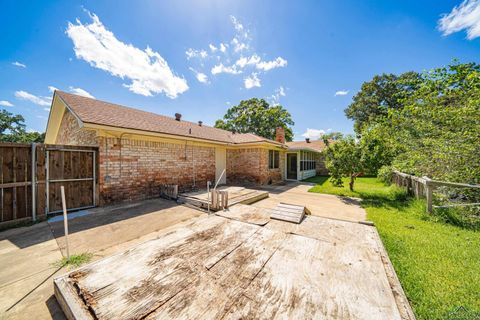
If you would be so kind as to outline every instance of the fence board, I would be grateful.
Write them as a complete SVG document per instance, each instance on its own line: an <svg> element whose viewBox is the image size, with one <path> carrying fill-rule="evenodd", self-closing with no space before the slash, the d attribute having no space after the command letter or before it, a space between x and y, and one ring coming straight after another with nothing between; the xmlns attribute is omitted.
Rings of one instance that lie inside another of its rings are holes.
<svg viewBox="0 0 480 320"><path fill-rule="evenodd" d="M65 180L83 178L92 178L87 181L68 181L50 182L49 190L49 201L50 205L49 212L61 210L60 186L64 184L67 196L67 208L71 209L81 207L90 206L97 202L93 201L98 198L98 179L93 180L94 170L98 170L98 156L94 157L92 151L98 154L98 148L92 147L35 144L35 161L32 169L32 144L0 143L0 224L9 223L13 221L32 217L33 200L36 203L36 216L45 216L47 208L46 189L47 182L46 169L49 165L49 180ZM32 170L34 171L36 183L32 185ZM49 154L49 163L45 163L47 150ZM33 195L32 188L36 188L35 199L32 199ZM95 181L95 195L93 185Z"/></svg>

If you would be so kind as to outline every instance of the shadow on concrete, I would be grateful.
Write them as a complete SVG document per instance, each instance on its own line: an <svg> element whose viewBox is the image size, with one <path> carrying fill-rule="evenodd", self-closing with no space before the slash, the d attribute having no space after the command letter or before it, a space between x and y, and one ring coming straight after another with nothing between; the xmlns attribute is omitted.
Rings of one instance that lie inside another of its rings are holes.
<svg viewBox="0 0 480 320"><path fill-rule="evenodd" d="M172 208L179 205L175 201L171 201L162 199L153 199L140 202L92 209L90 214L86 215L70 220L68 226L69 230L69 234L80 232L84 230L90 229L106 225L133 218L166 209ZM63 221L49 222L52 232L55 238L64 236L64 222Z"/></svg>
<svg viewBox="0 0 480 320"><path fill-rule="evenodd" d="M87 214L69 220L69 232L70 234L97 227L110 224L148 214L161 210L178 206L177 202L161 199L153 199L140 202L89 209ZM7 240L22 249L31 246L60 237L64 235L63 219L55 222L46 221L30 226L11 229L0 232L0 241Z"/></svg>
<svg viewBox="0 0 480 320"><path fill-rule="evenodd" d="M53 320L65 320L66 318L63 312L54 295L51 295L45 302L46 305Z"/></svg>
<svg viewBox="0 0 480 320"><path fill-rule="evenodd" d="M249 187L253 189L267 191L272 194L280 194L297 187L301 185L311 186L312 187L316 185L314 183L299 181L285 181L285 182L281 184L269 185Z"/></svg>

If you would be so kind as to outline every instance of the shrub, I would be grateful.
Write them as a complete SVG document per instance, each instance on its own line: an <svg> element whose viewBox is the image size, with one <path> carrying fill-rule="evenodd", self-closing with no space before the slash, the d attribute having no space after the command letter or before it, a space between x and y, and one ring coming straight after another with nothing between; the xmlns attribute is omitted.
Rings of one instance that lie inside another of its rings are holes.
<svg viewBox="0 0 480 320"><path fill-rule="evenodd" d="M391 166L384 166L380 168L378 172L378 179L387 185L391 184L392 181L394 168Z"/></svg>

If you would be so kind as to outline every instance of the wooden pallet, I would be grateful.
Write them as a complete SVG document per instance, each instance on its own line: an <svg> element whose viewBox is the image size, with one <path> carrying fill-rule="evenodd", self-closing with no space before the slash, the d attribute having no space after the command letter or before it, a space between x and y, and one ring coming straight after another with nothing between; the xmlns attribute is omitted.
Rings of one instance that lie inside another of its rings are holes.
<svg viewBox="0 0 480 320"><path fill-rule="evenodd" d="M303 219L306 213L308 213L308 209L304 206L289 204L283 203L279 203L275 208L271 210L270 218L273 219L285 221L299 224Z"/></svg>

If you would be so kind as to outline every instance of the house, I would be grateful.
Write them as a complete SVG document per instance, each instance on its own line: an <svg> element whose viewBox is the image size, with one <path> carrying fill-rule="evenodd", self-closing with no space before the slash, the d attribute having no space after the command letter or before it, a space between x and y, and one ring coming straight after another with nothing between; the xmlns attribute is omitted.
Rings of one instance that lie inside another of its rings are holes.
<svg viewBox="0 0 480 320"><path fill-rule="evenodd" d="M318 175L326 175L328 172L325 166L324 157L322 152L326 147L325 143L321 140L315 140L311 141L308 137L303 141L285 142L288 148L286 152L286 169L285 176L286 180L303 180Z"/></svg>
<svg viewBox="0 0 480 320"><path fill-rule="evenodd" d="M302 158L311 150L306 147L298 148L294 144L291 151L285 141L283 128L276 128L276 142L250 133L241 134L206 126L200 121L196 123L183 120L181 114L169 117L98 100L63 92L57 90L54 94L46 131L45 144L94 146L98 147L98 159L99 201L101 205L123 201L141 200L158 195L159 185L164 184L177 184L181 190L190 190L196 188L205 188L208 180L214 182L219 180L220 184L272 184L285 180L288 171L285 160L288 152L292 170L294 168L292 155L297 154L297 180L312 173L310 168L306 174L303 169L312 167ZM315 155L319 152L312 151Z"/></svg>

